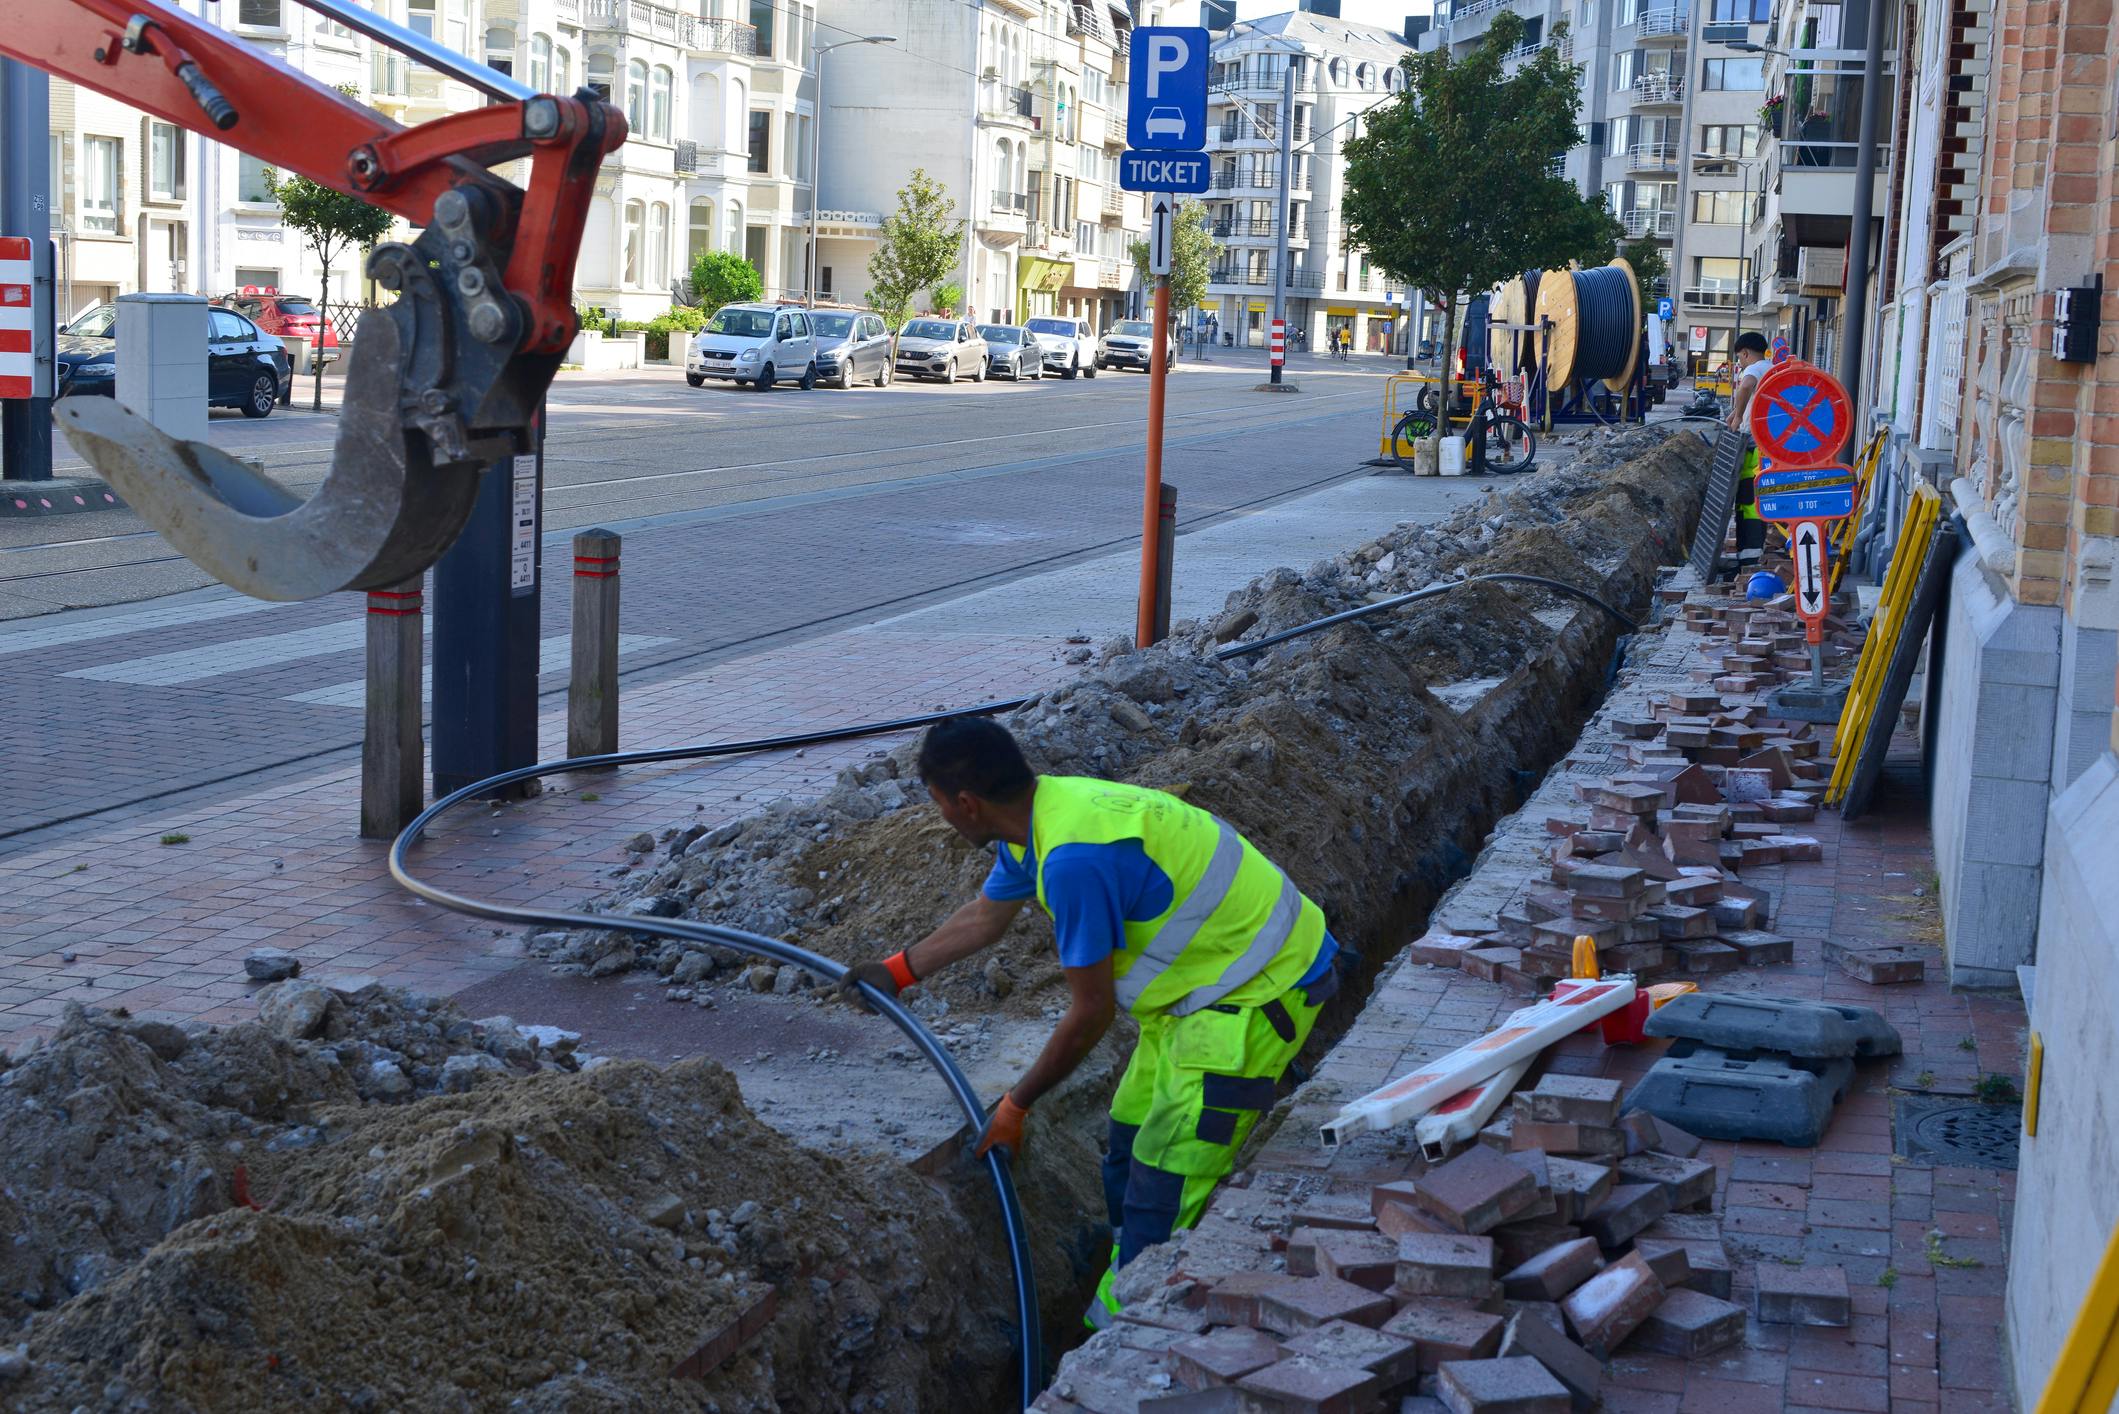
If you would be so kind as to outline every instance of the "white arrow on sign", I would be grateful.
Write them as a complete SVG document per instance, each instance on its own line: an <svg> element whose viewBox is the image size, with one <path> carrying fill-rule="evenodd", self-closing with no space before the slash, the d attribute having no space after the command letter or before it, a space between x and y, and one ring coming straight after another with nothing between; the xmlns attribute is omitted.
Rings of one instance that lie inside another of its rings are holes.
<svg viewBox="0 0 2119 1414"><path fill-rule="evenodd" d="M1794 541L1798 612L1805 617L1822 617L1826 596L1823 570L1822 529L1818 521L1804 520L1795 526Z"/></svg>
<svg viewBox="0 0 2119 1414"><path fill-rule="evenodd" d="M1152 275L1165 276L1171 274L1172 260L1174 196L1166 192L1153 193L1150 205L1151 222L1149 237L1149 270Z"/></svg>

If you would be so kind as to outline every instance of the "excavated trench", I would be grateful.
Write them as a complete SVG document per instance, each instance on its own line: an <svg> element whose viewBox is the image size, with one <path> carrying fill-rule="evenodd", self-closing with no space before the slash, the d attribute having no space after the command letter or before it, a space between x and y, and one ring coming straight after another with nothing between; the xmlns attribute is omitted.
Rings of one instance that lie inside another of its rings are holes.
<svg viewBox="0 0 2119 1414"><path fill-rule="evenodd" d="M822 1153L760 1122L730 1072L713 1063L572 1065L563 1053L528 1076L487 1063L497 1038L448 1006L369 992L279 999L259 1023L190 1039L113 1018L71 1017L58 1041L0 1073L0 1221L33 1239L0 1254L0 1319L23 1322L28 1371L15 1370L0 1336L0 1400L24 1409L989 1409L1013 1402L1012 1306L994 1197L977 1169L945 1149L918 1170L875 1150ZM1692 434L1643 428L1594 441L1571 466L1528 476L1433 527L1405 526L1307 572L1275 571L1233 595L1222 616L1144 654L1113 645L1082 675L1007 718L1040 770L1108 775L1180 792L1234 823L1317 900L1362 964L1318 1028L1322 1052L1359 1010L1376 968L1414 933L1499 820L1566 749L1606 684L1621 627L1594 607L1539 591L1478 585L1225 663L1211 657L1219 639L1257 637L1459 574L1514 570L1566 579L1636 616L1697 510L1707 448ZM917 801L908 743L848 771L822 801L785 801L716 829L680 828L596 910L696 918L771 935L846 961L919 936L978 887L988 864ZM1109 1247L1098 1174L1107 1098L1132 1040L1122 1025L1069 1083L1039 1105L1018 1177L1042 1301L1048 1363L1070 1346ZM1065 1003L1047 924L1027 916L989 956L907 995L928 1018L1032 1038ZM714 948L588 929L531 940L561 970L688 992L757 986L748 961ZM898 1091L933 1084L924 1072L889 1070L852 1102L881 1126Z"/></svg>

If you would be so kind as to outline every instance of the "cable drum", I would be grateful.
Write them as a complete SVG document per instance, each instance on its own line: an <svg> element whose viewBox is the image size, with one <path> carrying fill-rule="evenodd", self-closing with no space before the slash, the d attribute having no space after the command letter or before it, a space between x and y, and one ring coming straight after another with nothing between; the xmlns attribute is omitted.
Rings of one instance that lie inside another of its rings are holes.
<svg viewBox="0 0 2119 1414"><path fill-rule="evenodd" d="M1499 286L1490 303L1489 348L1490 363L1497 376L1504 379L1512 377L1521 369L1519 330L1503 326L1526 323L1525 281L1519 276Z"/></svg>
<svg viewBox="0 0 2119 1414"><path fill-rule="evenodd" d="M1622 257L1603 267L1574 272L1579 332L1573 376L1583 381L1602 378L1613 391L1623 391L1631 377L1636 358L1641 321L1638 286L1630 265Z"/></svg>

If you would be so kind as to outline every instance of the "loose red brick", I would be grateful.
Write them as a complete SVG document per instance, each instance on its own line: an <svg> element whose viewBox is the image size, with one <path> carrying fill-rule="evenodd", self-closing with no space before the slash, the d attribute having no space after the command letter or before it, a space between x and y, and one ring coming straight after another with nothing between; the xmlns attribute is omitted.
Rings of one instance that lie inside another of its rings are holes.
<svg viewBox="0 0 2119 1414"><path fill-rule="evenodd" d="M1298 1356L1278 1362L1239 1380L1236 1387L1267 1414L1366 1414L1381 1384L1374 1374L1358 1367L1334 1364Z"/></svg>
<svg viewBox="0 0 2119 1414"><path fill-rule="evenodd" d="M1564 1316L1556 1302L1504 1299L1502 1313L1505 1322L1519 1318L1543 1323L1556 1333L1565 1336L1567 1329Z"/></svg>
<svg viewBox="0 0 2119 1414"><path fill-rule="evenodd" d="M1596 1403L1603 1374L1602 1363L1567 1336L1563 1327L1551 1324L1536 1316L1525 1313L1511 1318L1504 1331L1499 1353L1503 1358L1520 1357L1533 1358L1567 1389L1577 1407L1591 1407Z"/></svg>
<svg viewBox="0 0 2119 1414"><path fill-rule="evenodd" d="M1506 1214L1507 1221L1528 1221L1556 1215L1556 1205L1552 1197L1549 1158L1543 1150L1510 1151L1506 1159L1531 1174L1536 1188L1536 1200L1526 1203Z"/></svg>
<svg viewBox="0 0 2119 1414"><path fill-rule="evenodd" d="M1541 1078L1528 1097L1531 1120L1543 1122L1565 1122L1580 1125L1612 1126L1616 1124L1623 1091L1619 1081L1605 1078L1565 1074L1549 1074Z"/></svg>
<svg viewBox="0 0 2119 1414"><path fill-rule="evenodd" d="M1757 1311L1760 1322L1844 1328L1851 1323L1851 1300L1844 1268L1835 1266L1795 1267L1772 1261L1761 1261L1756 1268Z"/></svg>
<svg viewBox="0 0 2119 1414"><path fill-rule="evenodd" d="M1386 1334L1414 1341L1419 1348L1418 1365L1422 1372L1431 1373L1444 1361L1479 1359L1491 1356L1498 1348L1504 1322L1499 1316L1465 1306L1436 1302L1410 1305L1396 1313L1380 1328Z"/></svg>
<svg viewBox="0 0 2119 1414"><path fill-rule="evenodd" d="M1669 942L1666 947L1680 970L1689 976L1712 975L1735 970L1744 964L1744 954L1734 948L1712 941Z"/></svg>
<svg viewBox="0 0 2119 1414"><path fill-rule="evenodd" d="M1703 1141L1698 1137L1684 1130L1668 1119L1657 1117L1656 1124L1661 1141L1653 1147L1655 1151L1680 1158L1693 1158L1699 1154Z"/></svg>
<svg viewBox="0 0 2119 1414"><path fill-rule="evenodd" d="M1824 955L1849 976L1872 986L1924 981L1926 962L1920 952L1900 946L1849 946L1827 941L1824 946Z"/></svg>
<svg viewBox="0 0 2119 1414"><path fill-rule="evenodd" d="M1647 876L1639 868L1570 861L1562 861L1555 864L1552 873L1553 881L1579 896L1623 898L1640 893L1648 882Z"/></svg>
<svg viewBox="0 0 2119 1414"><path fill-rule="evenodd" d="M1249 1326L1225 1327L1178 1342L1170 1347L1174 1377L1188 1388L1195 1390L1227 1385L1282 1358L1281 1344L1273 1336Z"/></svg>
<svg viewBox="0 0 2119 1414"><path fill-rule="evenodd" d="M1664 1289L1644 1260L1635 1253L1628 1253L1579 1287L1560 1303L1577 1340L1593 1354L1605 1359L1664 1300Z"/></svg>
<svg viewBox="0 0 2119 1414"><path fill-rule="evenodd" d="M1756 899L1733 897L1725 885L1724 896L1715 902L1713 907L1718 929L1725 933L1733 931L1757 929L1766 916L1766 909Z"/></svg>
<svg viewBox="0 0 2119 1414"><path fill-rule="evenodd" d="M1312 1196L1303 1202L1291 1216L1296 1225L1324 1228L1355 1230L1374 1228L1374 1218L1368 1195L1327 1191Z"/></svg>
<svg viewBox="0 0 2119 1414"><path fill-rule="evenodd" d="M1571 1394L1540 1362L1527 1356L1488 1360L1445 1363L1437 1372L1437 1396L1453 1414L1570 1414Z"/></svg>
<svg viewBox="0 0 2119 1414"><path fill-rule="evenodd" d="M1620 1158L1617 1167L1620 1182L1630 1184L1652 1183L1661 1185L1668 1193L1670 1210L1688 1209L1711 1200L1716 1186L1717 1171L1714 1165L1695 1159L1685 1159L1663 1154L1649 1153Z"/></svg>
<svg viewBox="0 0 2119 1414"><path fill-rule="evenodd" d="M1684 1359L1697 1359L1741 1341L1745 1331L1745 1313L1741 1306L1691 1290L1671 1290L1633 1333L1629 1347Z"/></svg>
<svg viewBox="0 0 2119 1414"><path fill-rule="evenodd" d="M1414 1233L1399 1238L1394 1290L1404 1296L1455 1297L1473 1301L1485 1300L1491 1293L1494 1279L1494 1245L1490 1237L1458 1234L1441 1235Z"/></svg>
<svg viewBox="0 0 2119 1414"><path fill-rule="evenodd" d="M1580 1225L1586 1235L1594 1238L1606 1249L1618 1248L1670 1210L1667 1190L1656 1184L1617 1184L1610 1192L1603 1203L1582 1218Z"/></svg>
<svg viewBox="0 0 2119 1414"><path fill-rule="evenodd" d="M1711 914L1713 905L1722 895L1721 881L1716 878L1689 876L1666 884L1666 905L1700 909Z"/></svg>
<svg viewBox="0 0 2119 1414"><path fill-rule="evenodd" d="M1461 968L1469 975L1484 981L1496 982L1501 968L1514 968L1521 962L1521 950L1513 947L1486 947L1467 951L1462 955Z"/></svg>
<svg viewBox="0 0 2119 1414"><path fill-rule="evenodd" d="M1622 922L1639 917L1649 909L1645 893L1626 898L1603 898L1591 895L1568 894L1568 909L1563 913L1546 920L1555 934L1568 930L1569 917L1587 921ZM1594 936L1590 929L1585 927L1575 931Z"/></svg>
<svg viewBox="0 0 2119 1414"><path fill-rule="evenodd" d="M1346 1322L1331 1322L1283 1342L1283 1348L1291 1355L1302 1356L1330 1364L1362 1368L1377 1377L1379 1391L1387 1393L1413 1381L1418 1373L1418 1349L1416 1341Z"/></svg>
<svg viewBox="0 0 2119 1414"><path fill-rule="evenodd" d="M1379 1293L1388 1289L1397 1271L1399 1240L1378 1231L1320 1230L1315 1237L1315 1275L1333 1277Z"/></svg>
<svg viewBox="0 0 2119 1414"><path fill-rule="evenodd" d="M1409 1204L1393 1202L1385 1205L1377 1220L1378 1231L1389 1237L1401 1237L1409 1233L1447 1233L1453 1231L1439 1219Z"/></svg>
<svg viewBox="0 0 2119 1414"><path fill-rule="evenodd" d="M1203 1313L1216 1325L1255 1326L1259 1324L1259 1295L1287 1279L1284 1274L1264 1271L1238 1271L1221 1278L1210 1287L1205 1295Z"/></svg>
<svg viewBox="0 0 2119 1414"><path fill-rule="evenodd" d="M1460 967L1463 953L1486 945L1484 940L1450 933L1430 932L1411 944L1408 951L1413 961L1444 967Z"/></svg>
<svg viewBox="0 0 2119 1414"><path fill-rule="evenodd" d="M1220 1386L1202 1391L1184 1391L1162 1395L1151 1394L1139 1399L1134 1408L1137 1414L1252 1414L1246 1395L1232 1386ZM1040 1414L1074 1414L1083 1407L1068 1400L1049 1405L1044 1401L1056 1398L1049 1389L1030 1408Z"/></svg>
<svg viewBox="0 0 2119 1414"><path fill-rule="evenodd" d="M1396 1308L1389 1297L1331 1276L1295 1277L1282 1275L1258 1292L1256 1325L1287 1336L1339 1319L1366 1326L1379 1326Z"/></svg>
<svg viewBox="0 0 2119 1414"><path fill-rule="evenodd" d="M1505 1110L1480 1130L1477 1137L1480 1144L1499 1153L1509 1152L1512 1147L1512 1131L1515 1117L1511 1111Z"/></svg>
<svg viewBox="0 0 2119 1414"><path fill-rule="evenodd" d="M1415 1195L1422 1208L1459 1230L1475 1234L1487 1232L1536 1199L1536 1187L1531 1175L1490 1149L1479 1145L1430 1171L1415 1182Z"/></svg>
<svg viewBox="0 0 2119 1414"><path fill-rule="evenodd" d="M1636 1237L1634 1250L1640 1254L1667 1289L1675 1289L1688 1283L1693 1276L1688 1248L1683 1244Z"/></svg>
<svg viewBox="0 0 2119 1414"><path fill-rule="evenodd" d="M702 1380L761 1333L777 1313L779 1289L776 1285L752 1290L749 1304L669 1371L672 1379Z"/></svg>
<svg viewBox="0 0 2119 1414"><path fill-rule="evenodd" d="M1555 1209L1554 1217L1561 1223L1572 1223L1602 1203L1616 1181L1610 1166L1590 1161L1548 1156L1547 1167Z"/></svg>
<svg viewBox="0 0 2119 1414"><path fill-rule="evenodd" d="M1689 1272L1679 1283L1687 1288L1726 1300L1731 1299L1733 1291L1733 1269L1719 1239L1707 1240L1684 1240L1652 1237L1645 1233L1635 1239L1635 1247L1660 1275L1666 1266L1674 1269L1675 1262L1664 1254L1672 1248L1682 1251Z"/></svg>
<svg viewBox="0 0 2119 1414"><path fill-rule="evenodd" d="M1517 1299L1558 1301L1597 1273L1604 1264L1597 1242L1594 1238L1585 1237L1547 1249L1506 1272L1502 1278L1504 1295Z"/></svg>
<svg viewBox="0 0 2119 1414"><path fill-rule="evenodd" d="M1318 1236L1326 1230L1308 1227L1298 1227L1289 1233L1283 1252L1286 1273L1291 1275L1310 1276L1318 1274L1316 1245Z"/></svg>
<svg viewBox="0 0 2119 1414"><path fill-rule="evenodd" d="M1793 961L1793 941L1785 937L1760 929L1723 929L1717 940L1740 953L1742 965L1747 967L1789 963ZM1828 953L1832 945L1827 943Z"/></svg>
<svg viewBox="0 0 2119 1414"><path fill-rule="evenodd" d="M1584 1233L1575 1225L1541 1219L1526 1222L1505 1224L1492 1230L1498 1267L1504 1271L1511 1270L1550 1248L1579 1239Z"/></svg>
<svg viewBox="0 0 2119 1414"><path fill-rule="evenodd" d="M1373 1217L1380 1218L1385 1207L1392 1204L1415 1204L1413 1180L1402 1179L1373 1185L1370 1190L1370 1212Z"/></svg>

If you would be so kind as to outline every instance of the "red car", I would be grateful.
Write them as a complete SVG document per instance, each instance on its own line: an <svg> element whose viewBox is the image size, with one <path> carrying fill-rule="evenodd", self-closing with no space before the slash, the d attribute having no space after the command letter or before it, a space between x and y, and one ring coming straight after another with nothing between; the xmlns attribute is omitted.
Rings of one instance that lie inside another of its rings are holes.
<svg viewBox="0 0 2119 1414"><path fill-rule="evenodd" d="M283 295L268 287L245 287L242 291L217 298L214 303L233 309L251 319L264 333L310 339L312 348L336 349L340 344L333 324L323 318L316 304L302 297ZM321 343L317 338L321 326Z"/></svg>

